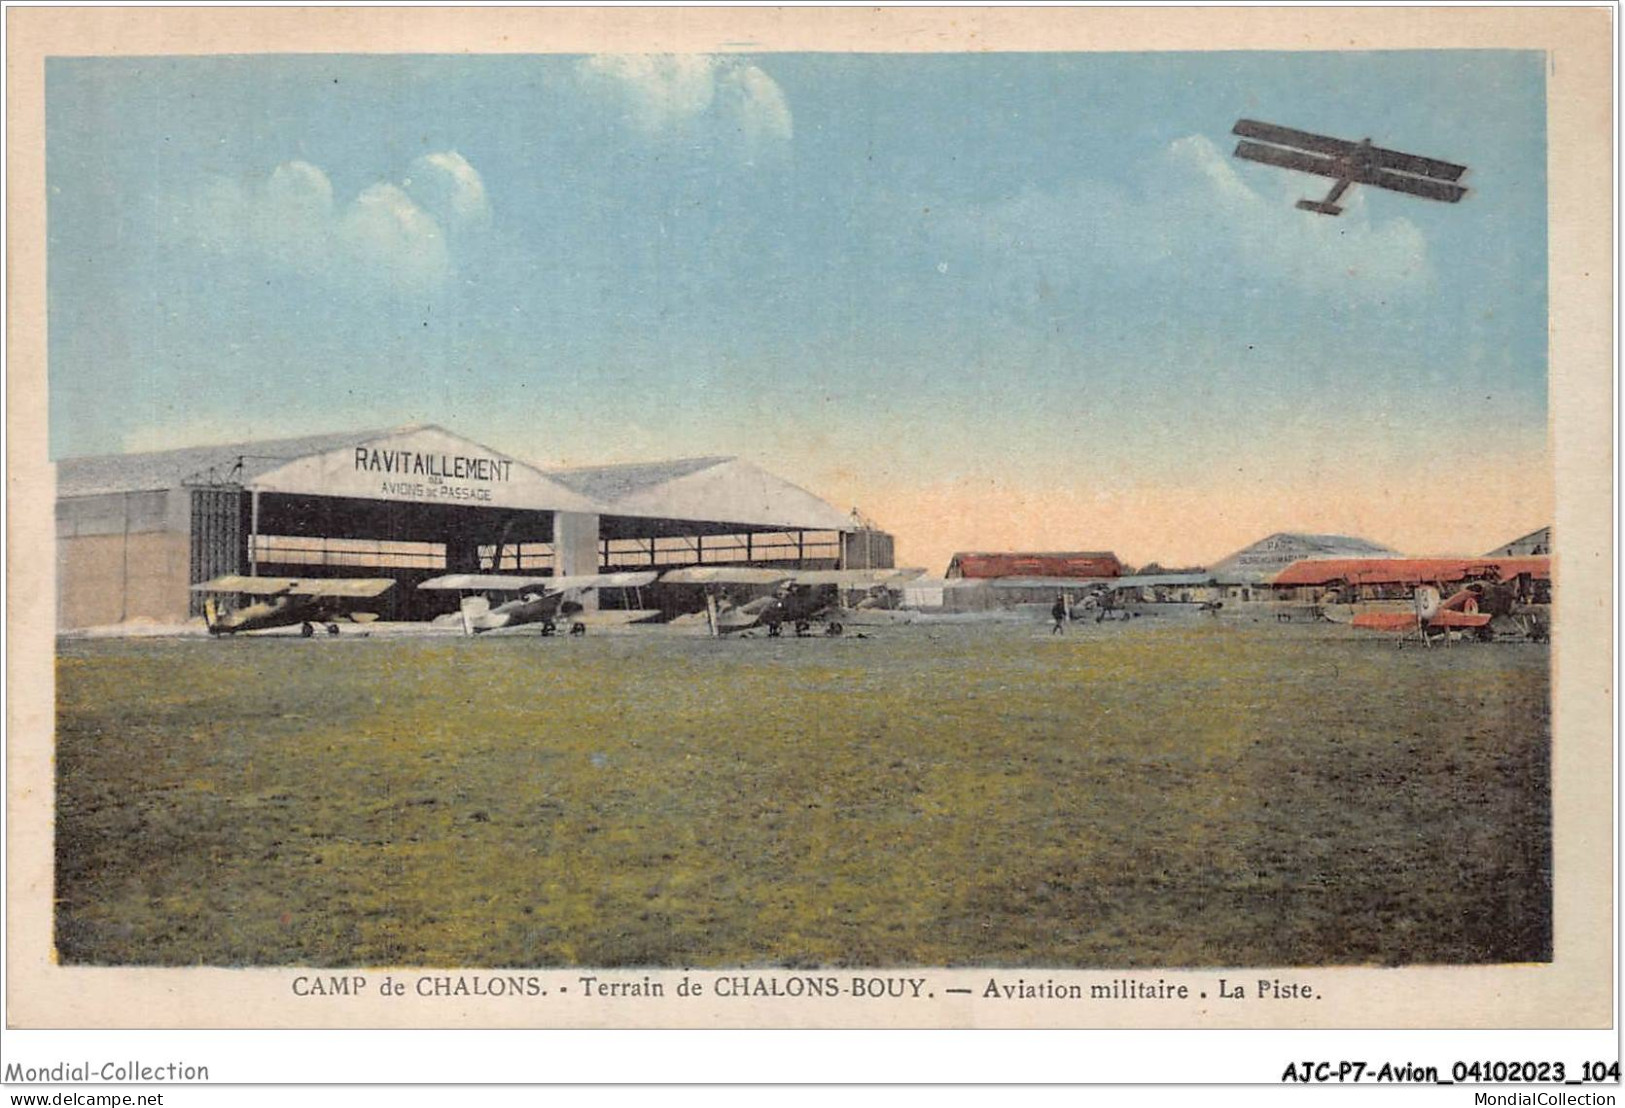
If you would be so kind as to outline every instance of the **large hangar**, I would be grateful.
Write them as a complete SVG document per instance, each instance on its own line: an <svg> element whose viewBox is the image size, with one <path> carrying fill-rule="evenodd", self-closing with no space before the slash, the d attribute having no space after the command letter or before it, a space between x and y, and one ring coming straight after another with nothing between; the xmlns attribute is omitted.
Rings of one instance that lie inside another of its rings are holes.
<svg viewBox="0 0 1625 1108"><path fill-rule="evenodd" d="M1235 552L1208 568L1219 583L1231 586L1253 586L1267 584L1275 575L1293 563L1306 559L1374 557L1398 557L1397 553L1390 548L1363 538L1336 534L1316 534L1277 532ZM1232 589L1233 596L1240 592Z"/></svg>
<svg viewBox="0 0 1625 1108"><path fill-rule="evenodd" d="M890 540L802 489L736 458L708 458L549 472L433 425L123 455L63 459L57 466L58 627L72 629L131 621L180 622L200 610L189 585L224 574L292 576L391 576L401 583L386 596L382 616L395 619L431 618L455 599L418 592L416 583L444 572L593 573L605 569L728 563L807 568L890 566Z"/></svg>

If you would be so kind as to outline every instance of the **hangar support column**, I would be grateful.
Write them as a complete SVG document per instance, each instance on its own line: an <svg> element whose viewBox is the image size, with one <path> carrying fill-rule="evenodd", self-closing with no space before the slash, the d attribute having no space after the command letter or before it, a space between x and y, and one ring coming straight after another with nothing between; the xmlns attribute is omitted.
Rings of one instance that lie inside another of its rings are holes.
<svg viewBox="0 0 1625 1108"><path fill-rule="evenodd" d="M590 513L557 512L554 517L555 573L559 575L588 575L598 573L600 568L599 515ZM597 592L589 592L582 600L589 611L597 608Z"/></svg>

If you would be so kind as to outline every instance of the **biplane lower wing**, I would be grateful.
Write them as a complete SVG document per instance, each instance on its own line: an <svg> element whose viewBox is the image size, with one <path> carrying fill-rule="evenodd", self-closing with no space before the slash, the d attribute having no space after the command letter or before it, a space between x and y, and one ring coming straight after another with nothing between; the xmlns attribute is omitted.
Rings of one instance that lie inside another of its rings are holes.
<svg viewBox="0 0 1625 1108"><path fill-rule="evenodd" d="M1460 201L1468 191L1463 186L1416 176L1412 176L1383 169L1359 169L1352 179L1358 182L1435 200L1452 203Z"/></svg>
<svg viewBox="0 0 1625 1108"><path fill-rule="evenodd" d="M1470 630L1484 628L1490 624L1492 616L1487 613L1441 610L1425 620L1415 613L1399 612L1364 612L1354 615L1350 626L1362 629L1389 632L1414 632L1425 623L1428 630Z"/></svg>

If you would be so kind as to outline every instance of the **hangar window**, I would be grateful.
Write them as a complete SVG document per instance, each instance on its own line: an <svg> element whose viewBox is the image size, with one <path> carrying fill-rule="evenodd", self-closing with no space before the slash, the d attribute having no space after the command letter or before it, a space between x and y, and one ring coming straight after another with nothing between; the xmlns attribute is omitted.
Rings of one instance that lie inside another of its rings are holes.
<svg viewBox="0 0 1625 1108"><path fill-rule="evenodd" d="M510 543L499 547L495 545L481 545L478 550L479 567L483 570L493 571L510 570L549 570L555 568L553 543Z"/></svg>
<svg viewBox="0 0 1625 1108"><path fill-rule="evenodd" d="M669 567L696 565L820 561L837 562L841 554L840 532L796 531L664 536L641 538L609 538L601 541L601 563L610 568Z"/></svg>
<svg viewBox="0 0 1625 1108"><path fill-rule="evenodd" d="M445 544L424 542L271 535L254 536L254 561L264 564L335 565L438 569L446 566Z"/></svg>

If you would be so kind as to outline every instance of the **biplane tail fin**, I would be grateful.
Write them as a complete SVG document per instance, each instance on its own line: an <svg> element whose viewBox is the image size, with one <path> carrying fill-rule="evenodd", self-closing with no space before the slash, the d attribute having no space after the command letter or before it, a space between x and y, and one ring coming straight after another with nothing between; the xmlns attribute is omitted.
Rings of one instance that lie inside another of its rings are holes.
<svg viewBox="0 0 1625 1108"><path fill-rule="evenodd" d="M1327 201L1318 201L1302 199L1296 202L1296 207L1301 210L1310 211L1329 216L1338 216L1345 210L1340 206Z"/></svg>
<svg viewBox="0 0 1625 1108"><path fill-rule="evenodd" d="M490 602L485 596L467 596L461 601L460 610L465 635L472 636L477 633L476 620L490 612Z"/></svg>

